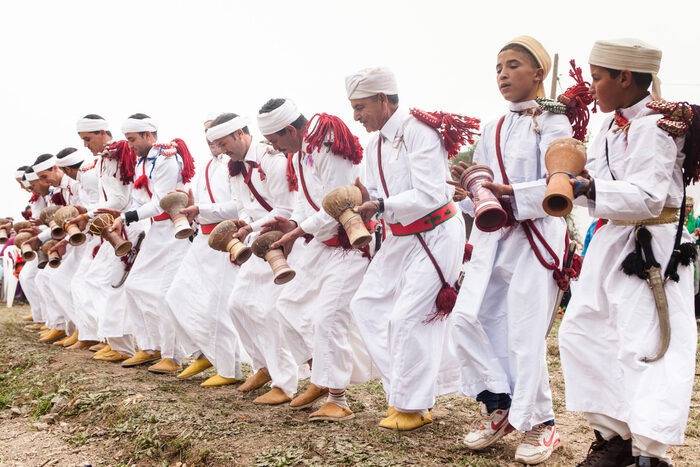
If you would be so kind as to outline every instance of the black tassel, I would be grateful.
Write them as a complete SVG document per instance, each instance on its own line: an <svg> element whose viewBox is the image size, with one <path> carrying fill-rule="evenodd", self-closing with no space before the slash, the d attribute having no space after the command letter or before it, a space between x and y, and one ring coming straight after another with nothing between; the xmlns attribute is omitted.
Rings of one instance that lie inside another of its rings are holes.
<svg viewBox="0 0 700 467"><path fill-rule="evenodd" d="M681 244L679 248L680 250L679 260L681 265L687 266L696 260L697 256L697 248L693 243L688 242Z"/></svg>
<svg viewBox="0 0 700 467"><path fill-rule="evenodd" d="M630 275L635 275L643 279L647 279L648 275L644 267L644 261L640 252L638 245L636 251L630 253L623 261L620 268L625 274Z"/></svg>

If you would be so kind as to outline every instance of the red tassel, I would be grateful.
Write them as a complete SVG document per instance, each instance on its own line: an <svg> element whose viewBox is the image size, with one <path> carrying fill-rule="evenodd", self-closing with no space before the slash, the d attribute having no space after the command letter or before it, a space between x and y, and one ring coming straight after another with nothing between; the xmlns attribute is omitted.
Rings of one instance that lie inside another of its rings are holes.
<svg viewBox="0 0 700 467"><path fill-rule="evenodd" d="M292 163L294 154L289 153L291 154L287 154L287 173L286 171L287 180L290 192L298 191L298 180L296 174L294 170L293 161Z"/></svg>
<svg viewBox="0 0 700 467"><path fill-rule="evenodd" d="M101 244L100 245L96 245L93 249L92 254L92 258L95 258L100 248Z"/></svg>
<svg viewBox="0 0 700 467"><path fill-rule="evenodd" d="M324 113L314 115L307 126L306 133L303 140L308 144L306 150L308 154L317 149L320 149L327 140L331 143L330 150L333 154L341 156L345 159L350 160L355 166L361 162L363 154L363 149L357 136L353 135L350 130L341 119L335 116ZM311 122L315 122L312 129Z"/></svg>
<svg viewBox="0 0 700 467"><path fill-rule="evenodd" d="M562 95L558 96L557 100L567 107L566 114L572 126L574 138L583 141L585 138L590 117L588 107L592 102L594 104L592 112L596 113L596 107L593 96L590 92L590 83L584 81L582 71L580 67L576 67L575 60L571 60L570 64L572 68L569 72L570 76L575 80L576 84L565 91Z"/></svg>
<svg viewBox="0 0 700 467"><path fill-rule="evenodd" d="M466 263L470 261L472 256L473 249L473 245L467 242L465 244L463 259L463 263Z"/></svg>
<svg viewBox="0 0 700 467"><path fill-rule="evenodd" d="M29 201L29 203L34 203L39 200L40 195L38 193L34 192L30 198Z"/></svg>
<svg viewBox="0 0 700 467"><path fill-rule="evenodd" d="M55 193L51 196L51 200L52 204L59 206L65 206L66 202L61 192L60 191L56 193Z"/></svg>
<svg viewBox="0 0 700 467"><path fill-rule="evenodd" d="M458 293L455 287L448 285L450 284L445 283L439 292L435 301L436 309L423 323L426 324L446 319L452 311L456 303Z"/></svg>
<svg viewBox="0 0 700 467"><path fill-rule="evenodd" d="M22 217L26 220L30 220L32 216L32 212L30 208L28 207L26 207L28 208L21 212Z"/></svg>
<svg viewBox="0 0 700 467"><path fill-rule="evenodd" d="M479 119L464 116L456 114L445 113L440 111L434 112L423 111L418 109L413 108L409 110L413 116L422 122L436 129L442 136L445 148L448 154L448 159L457 155L461 147L468 142L473 145L475 141L474 136L478 135L480 123Z"/></svg>
<svg viewBox="0 0 700 467"><path fill-rule="evenodd" d="M183 183L186 184L192 179L195 174L195 166L193 158L186 144L181 138L176 138L172 140L171 145L174 145L177 149L177 153L182 157L183 163L183 169L181 173L183 179Z"/></svg>
<svg viewBox="0 0 700 467"><path fill-rule="evenodd" d="M146 187L148 183L148 179L146 175L141 175L134 183L134 189L140 189Z"/></svg>
<svg viewBox="0 0 700 467"><path fill-rule="evenodd" d="M102 153L102 157L105 157L109 159L117 160L120 174L120 179L124 185L129 185L134 181L135 171L137 160L137 155L129 146L127 140L119 140L121 141L112 142Z"/></svg>

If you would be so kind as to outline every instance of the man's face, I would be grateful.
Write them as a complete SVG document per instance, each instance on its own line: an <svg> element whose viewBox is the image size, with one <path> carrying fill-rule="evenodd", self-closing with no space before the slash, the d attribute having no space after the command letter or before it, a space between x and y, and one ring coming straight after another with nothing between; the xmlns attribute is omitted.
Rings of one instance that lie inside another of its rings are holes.
<svg viewBox="0 0 700 467"><path fill-rule="evenodd" d="M529 57L521 51L509 49L503 51L498 54L496 67L497 77L497 84L502 95L507 101L515 103L527 101L533 99L537 96L537 91L542 80L544 71L540 68L536 68Z"/></svg>
<svg viewBox="0 0 700 467"><path fill-rule="evenodd" d="M612 78L608 70L602 67L590 65L591 75L592 79L590 88L590 92L596 100L599 108L604 113L611 112L624 106L622 101L623 87L621 80L623 76L622 71L616 78Z"/></svg>
<svg viewBox="0 0 700 467"><path fill-rule="evenodd" d="M287 125L284 130L285 130L283 135L276 133L268 135L264 135L264 137L274 148L276 150L286 154L298 152L301 148L301 132L291 125Z"/></svg>
<svg viewBox="0 0 700 467"><path fill-rule="evenodd" d="M48 185L56 187L60 185L61 178L63 177L64 173L59 167L55 166L48 170L38 172L39 179Z"/></svg>
<svg viewBox="0 0 700 467"><path fill-rule="evenodd" d="M80 132L78 133L85 147L91 151L93 155L96 155L103 150L104 144L110 140L109 135L107 135L105 131L103 130L97 132Z"/></svg>
<svg viewBox="0 0 700 467"><path fill-rule="evenodd" d="M216 155L224 153L234 160L239 161L244 160L248 149L241 130L238 130L232 134L227 135L214 141L214 142L209 145L214 144L218 149L218 153L211 152Z"/></svg>
<svg viewBox="0 0 700 467"><path fill-rule="evenodd" d="M80 169L78 168L65 167L61 169L65 172L65 174L74 180L77 180L77 175Z"/></svg>
<svg viewBox="0 0 700 467"><path fill-rule="evenodd" d="M379 131L386 121L387 110L380 100L375 96L359 99L349 99L354 113L354 120L360 122L365 128L367 132Z"/></svg>
<svg viewBox="0 0 700 467"><path fill-rule="evenodd" d="M125 136L128 142L129 147L136 153L138 157L142 158L147 156L153 144L147 136L151 133L146 132L142 134L140 133L126 133Z"/></svg>
<svg viewBox="0 0 700 467"><path fill-rule="evenodd" d="M32 191L39 194L39 195L44 196L48 194L49 192L49 185L45 182L41 180L31 180L30 182L29 180L30 186Z"/></svg>

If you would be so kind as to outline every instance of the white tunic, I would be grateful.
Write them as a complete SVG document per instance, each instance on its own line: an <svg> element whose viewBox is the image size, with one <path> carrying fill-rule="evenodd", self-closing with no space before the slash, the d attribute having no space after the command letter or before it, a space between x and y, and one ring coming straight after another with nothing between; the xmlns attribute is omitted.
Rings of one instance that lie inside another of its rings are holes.
<svg viewBox="0 0 700 467"><path fill-rule="evenodd" d="M458 377L457 364L447 344L448 330L446 321L423 322L435 311L435 300L442 284L432 263L415 235L389 237L374 257L351 304L351 308L362 337L375 364L381 373L389 405L405 410L421 410L433 407L436 396L456 391ZM386 222L407 225L451 202L454 190L445 182L449 177L447 154L441 138L437 132L399 107L378 133L371 136L365 155L368 179L367 186L373 199L384 198L385 211L383 216ZM458 278L465 240L464 221L457 215L433 229L421 234L441 269L447 282L453 285ZM382 166L389 193L385 193L380 182L377 144L381 142Z"/></svg>
<svg viewBox="0 0 700 467"><path fill-rule="evenodd" d="M133 334L137 343L141 350L150 351L160 350L165 346L177 346L175 332L169 319L161 319L166 294L180 264L191 244L189 239L175 239L175 228L170 218L162 220L154 220L144 241L124 286L126 304L124 311L128 333ZM134 188L132 209L136 209L140 220L153 218L163 213L159 203L161 198L171 191L184 188L182 174L183 163L180 154L164 155L159 147L154 146L146 157L139 160L136 167L136 179L145 174L148 180L147 187ZM116 317L121 313L112 313Z"/></svg>
<svg viewBox="0 0 700 467"><path fill-rule="evenodd" d="M287 346L285 337L282 333L280 314L275 305L283 286L274 284L272 270L264 260L254 255L240 267L235 283L228 300L228 308L246 353L251 357L254 369L267 368L272 380L272 386L278 387L287 394L295 394L297 383L297 366ZM250 181L259 194L273 209L269 212L260 205L244 181L243 173L231 178L231 182L238 205L238 215L258 232L261 225L276 216L288 218L294 204L294 193L289 190L286 172L287 161L285 155L272 153L271 147L261 143L252 142L244 160L259 164L265 175L263 181L258 170L254 168ZM245 240L249 245L257 235L251 234Z"/></svg>
<svg viewBox="0 0 700 467"><path fill-rule="evenodd" d="M626 423L633 435L640 435L665 444L682 444L689 411L694 375L697 340L693 308L693 269L679 265L680 282L669 281L665 286L672 332L668 350L662 359L651 363L642 363L641 358L654 355L659 344L659 326L655 303L649 286L636 276L626 276L619 267L626 256L635 249L634 227L607 224L597 231L589 246L579 280L572 289L572 296L559 333L561 358L566 387L567 410L602 414ZM646 108L649 97L621 112L631 123L628 134L611 127L612 117L608 118L588 151L587 168L595 180L595 201L578 198L587 203L592 216L617 220L640 220L658 216L664 207L679 208L683 196L681 139L676 140L657 127L659 115ZM656 259L664 271L674 245L677 223L646 226L653 236L652 245Z"/></svg>
<svg viewBox="0 0 700 467"><path fill-rule="evenodd" d="M173 321L177 336L176 341L181 344L182 355L176 355L177 348L172 348L172 354L166 350L162 352L163 356L180 362L185 355L201 354L210 361L220 376L241 379L240 341L226 305L231 289L234 285L239 268L231 266L228 255L208 247L209 235L200 230L180 265L166 296L165 306L169 319ZM211 158L206 166L199 171L194 200L200 211L196 222L210 227L224 220L238 218L235 199L229 179L227 163L229 158L223 154ZM228 210L220 208L228 205Z"/></svg>
<svg viewBox="0 0 700 467"><path fill-rule="evenodd" d="M350 301L361 282L370 260L358 249L345 250L321 243L338 235L340 224L323 210L322 201L325 195L337 187L354 183L356 178L361 176L361 166L331 152L328 145L307 154L303 143L300 168L300 153L293 155L293 163L298 182L297 204L291 216L306 233L315 236L308 244L303 237L297 240L289 258L297 274L294 280L284 286L279 298L277 305L284 319L283 325L289 346L299 366L313 358L311 382L317 386L339 389L347 387L351 381L356 384L366 382L370 377L371 362L366 350L360 340L351 338L351 333L358 333L349 307ZM364 370L358 373L355 368ZM360 344L353 347L352 342Z"/></svg>
<svg viewBox="0 0 700 467"><path fill-rule="evenodd" d="M518 430L530 430L533 426L554 418L546 362L546 343L544 339L558 290L552 271L541 265L533 250L520 223L489 233L473 228L470 238L473 249L471 260L465 267L465 276L451 320L452 336L460 363L461 375L460 393L473 398L484 390L512 395L509 423ZM517 113L521 109L537 106L535 100L511 105L500 131L501 152L507 177L514 190L513 211L517 221L531 219L561 261L565 248L566 225L563 219L548 216L542 207L546 186L544 156L549 145L554 139L571 136L572 128L566 116L546 112L536 117L539 133L533 130L535 123L532 116ZM504 183L496 153L496 135L497 121L493 121L485 126L474 156L474 163L487 165L493 170L495 183ZM540 242L536 240L538 249L549 264L555 260ZM473 217L473 203L467 198L461 206Z"/></svg>
<svg viewBox="0 0 700 467"><path fill-rule="evenodd" d="M20 272L19 277L19 281L23 291L30 305L32 316L35 322L45 322L45 310L41 296L42 291L36 282L36 276L39 270L37 266L37 260L33 261L27 261ZM29 204L33 219L38 218L39 214L47 205L46 197L40 195L37 200Z"/></svg>

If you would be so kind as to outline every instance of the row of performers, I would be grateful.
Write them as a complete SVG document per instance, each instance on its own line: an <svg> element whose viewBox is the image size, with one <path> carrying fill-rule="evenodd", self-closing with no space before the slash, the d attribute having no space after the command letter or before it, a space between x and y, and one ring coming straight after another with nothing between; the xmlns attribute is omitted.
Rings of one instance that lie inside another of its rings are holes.
<svg viewBox="0 0 700 467"><path fill-rule="evenodd" d="M497 84L509 107L503 118L484 126L472 165L447 163L477 131L478 119L400 107L394 74L386 68L365 69L346 78L347 95L356 119L372 134L365 151L341 119L321 112L308 120L289 99L270 99L257 114L257 125L267 142L254 142L246 118L226 112L204 123L212 156L190 190L195 165L183 140L158 145L156 123L144 114L134 114L121 125L126 140L114 142L106 120L91 114L77 121L77 133L96 158L71 149L43 156L14 175L32 193L30 224L15 223L15 242L29 258L40 248L54 267L39 269L39 261L28 261L19 275L35 321L46 327L41 340L96 350L95 358L131 367L149 363L152 373L177 373L188 356L195 361L177 376L185 379L213 365L218 373L201 386L240 383L242 352L251 359L254 372L237 390L249 392L270 382L271 389L253 402L302 408L325 401L309 420L343 421L354 417L345 397L347 385L380 375L389 408L379 427L408 432L431 423L435 397L455 391L485 404L484 423L463 438L468 449L484 449L515 430L525 432L514 457L528 465L545 461L560 444L548 380L545 339L556 302L582 263L570 247L563 215L576 203L587 206L593 216L608 220L592 240L559 336L568 410L584 412L597 437L582 465L668 465L667 444L682 444L693 381L697 329L692 317L692 276L678 230L685 186L697 173L697 149L688 148L697 108L657 100L660 51L638 40L598 41L590 54L591 86L574 66L575 85L554 101L544 99L542 83L552 63L545 49L535 39L523 35L506 44L497 55ZM595 99L602 112L612 112L586 154L587 105ZM475 216L471 260L465 264L465 229L462 211ZM311 385L296 397L298 381L310 371Z"/></svg>

